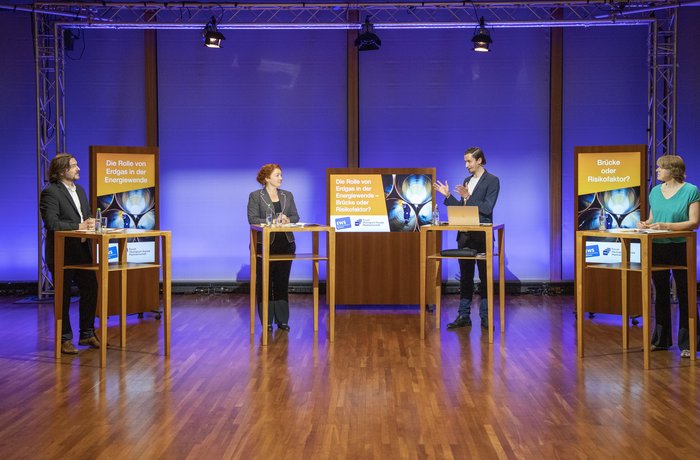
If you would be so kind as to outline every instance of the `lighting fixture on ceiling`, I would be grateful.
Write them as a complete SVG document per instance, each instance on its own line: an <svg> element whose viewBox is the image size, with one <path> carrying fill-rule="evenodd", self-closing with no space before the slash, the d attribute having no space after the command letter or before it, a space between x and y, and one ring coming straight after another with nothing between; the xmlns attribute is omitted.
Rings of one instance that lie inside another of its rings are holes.
<svg viewBox="0 0 700 460"><path fill-rule="evenodd" d="M66 51L74 51L74 41L80 37L72 32L73 30L65 28L67 29L63 29L63 33L64 49Z"/></svg>
<svg viewBox="0 0 700 460"><path fill-rule="evenodd" d="M214 16L212 16L211 20L207 23L202 32L204 39L204 43L206 47L213 48L221 48L221 41L225 39L224 35L217 30L216 24L216 20Z"/></svg>
<svg viewBox="0 0 700 460"><path fill-rule="evenodd" d="M354 43L358 50L359 51L363 51L376 50L380 48L381 44L381 40L373 31L373 25L369 22L369 14L366 18L365 22L362 26L361 31Z"/></svg>
<svg viewBox="0 0 700 460"><path fill-rule="evenodd" d="M473 44L473 50L480 52L489 52L489 47L492 42L489 31L485 26L485 22L482 16L479 21L479 25L475 31L473 36L471 40Z"/></svg>

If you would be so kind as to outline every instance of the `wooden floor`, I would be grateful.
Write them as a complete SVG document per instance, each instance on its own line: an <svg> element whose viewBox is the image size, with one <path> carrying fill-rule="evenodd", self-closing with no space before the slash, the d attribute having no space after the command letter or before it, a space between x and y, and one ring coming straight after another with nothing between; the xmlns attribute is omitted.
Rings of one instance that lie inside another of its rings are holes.
<svg viewBox="0 0 700 460"><path fill-rule="evenodd" d="M417 307L338 308L335 343L326 340L327 310L323 308L320 337L313 336L310 295L292 295L291 333L274 331L269 347L262 348L259 326L253 339L249 334L248 298L243 295L182 295L174 297L172 357L162 356L162 327L153 316L129 318L127 350L109 345L107 369L98 368L98 351L81 348L80 355L53 360L51 305L15 304L16 298L0 297L0 321L5 331L0 337L0 455L4 458L110 459L329 458L519 458L526 459L547 458L697 458L700 445L700 366L679 358L679 350L652 353L652 370L643 371L640 326L632 329L633 350L623 354L618 316L600 316L586 320L587 354L583 360L576 359L575 322L571 297L520 296L508 298L505 334L498 331L491 347L474 311L475 327L451 331L444 330L459 300L454 296L445 297L442 330L436 331L432 322L424 344L419 339ZM118 342L117 322L110 320L109 337Z"/></svg>

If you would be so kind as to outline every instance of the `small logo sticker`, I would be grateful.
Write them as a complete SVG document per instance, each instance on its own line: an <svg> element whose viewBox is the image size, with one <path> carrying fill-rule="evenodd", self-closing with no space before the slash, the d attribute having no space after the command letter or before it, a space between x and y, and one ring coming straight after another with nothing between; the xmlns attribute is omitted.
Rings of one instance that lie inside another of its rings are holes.
<svg viewBox="0 0 700 460"><path fill-rule="evenodd" d="M586 246L586 257L596 257L600 256L599 246L597 245L592 245L590 246Z"/></svg>
<svg viewBox="0 0 700 460"><path fill-rule="evenodd" d="M351 228L351 224L350 217L343 217L341 218L336 218L335 220L335 224L336 230L341 230Z"/></svg>

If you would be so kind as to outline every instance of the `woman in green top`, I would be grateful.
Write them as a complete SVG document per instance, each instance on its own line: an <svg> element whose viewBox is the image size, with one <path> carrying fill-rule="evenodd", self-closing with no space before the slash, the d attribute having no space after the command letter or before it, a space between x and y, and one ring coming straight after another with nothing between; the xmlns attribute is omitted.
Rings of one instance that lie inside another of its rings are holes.
<svg viewBox="0 0 700 460"><path fill-rule="evenodd" d="M686 231L697 229L700 222L700 193L695 185L685 182L685 166L681 157L676 155L664 155L657 160L657 180L662 182L651 190L649 197L650 211L648 220L638 222L638 228L663 230ZM652 339L652 350L664 350L672 347L670 295L670 270L652 271L652 279L656 290L655 305L656 323ZM688 323L688 299L687 270L673 270L679 302L679 322L678 343L683 358L690 358L690 343ZM652 265L686 265L686 250L684 238L653 239L652 254ZM691 306L697 309L697 305Z"/></svg>

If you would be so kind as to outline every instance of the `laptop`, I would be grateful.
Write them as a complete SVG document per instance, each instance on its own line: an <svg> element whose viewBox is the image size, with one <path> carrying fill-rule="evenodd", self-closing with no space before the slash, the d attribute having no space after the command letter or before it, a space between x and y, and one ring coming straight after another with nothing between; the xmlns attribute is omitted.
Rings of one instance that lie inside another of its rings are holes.
<svg viewBox="0 0 700 460"><path fill-rule="evenodd" d="M479 218L479 210L478 206L447 206L448 221L449 225L468 226L466 225L476 226L480 225Z"/></svg>

